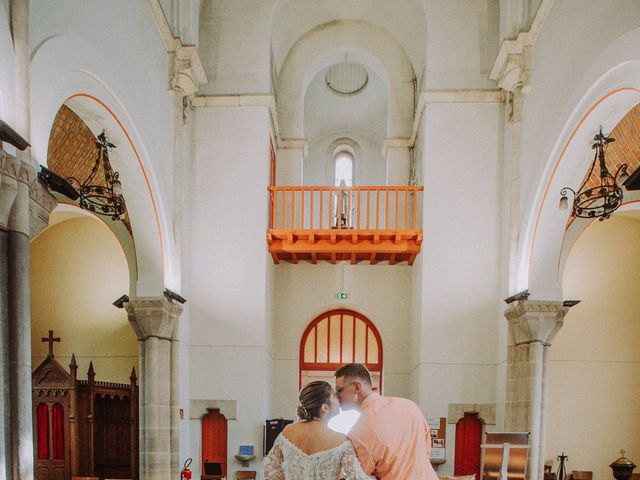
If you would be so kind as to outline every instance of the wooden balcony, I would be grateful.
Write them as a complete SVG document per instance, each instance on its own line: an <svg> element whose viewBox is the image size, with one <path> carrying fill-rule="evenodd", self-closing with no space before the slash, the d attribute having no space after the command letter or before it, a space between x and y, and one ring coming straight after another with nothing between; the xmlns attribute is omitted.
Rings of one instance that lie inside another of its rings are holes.
<svg viewBox="0 0 640 480"><path fill-rule="evenodd" d="M377 187L270 187L271 205L270 227L267 233L268 248L276 265L282 261L294 263L305 261L315 264L319 261L327 261L334 264L339 261L348 261L354 264L364 261L374 264L385 261L392 265L406 261L411 266L420 250L423 236L422 230L418 226L421 186Z"/></svg>

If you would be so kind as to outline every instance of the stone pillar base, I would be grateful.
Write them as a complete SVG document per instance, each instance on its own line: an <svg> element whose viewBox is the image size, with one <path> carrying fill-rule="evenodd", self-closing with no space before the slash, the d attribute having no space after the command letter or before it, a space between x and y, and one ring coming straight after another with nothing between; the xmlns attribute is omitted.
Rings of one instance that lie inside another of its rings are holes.
<svg viewBox="0 0 640 480"><path fill-rule="evenodd" d="M507 347L507 367L505 417L505 431L530 432L530 446L526 478L536 480L541 477L544 470L544 456L546 424L546 372L545 365L548 348L551 342L561 327L568 308L563 306L561 301L545 301L521 300L506 309L505 315L509 323L509 343Z"/></svg>
<svg viewBox="0 0 640 480"><path fill-rule="evenodd" d="M177 368L173 368L177 356L172 345L176 330L177 321L182 311L182 305L164 297L140 297L132 299L126 306L129 320L140 341L140 480L169 480L178 476L176 457L178 450L175 422L172 422L172 415L176 409L172 402L175 398L177 389Z"/></svg>

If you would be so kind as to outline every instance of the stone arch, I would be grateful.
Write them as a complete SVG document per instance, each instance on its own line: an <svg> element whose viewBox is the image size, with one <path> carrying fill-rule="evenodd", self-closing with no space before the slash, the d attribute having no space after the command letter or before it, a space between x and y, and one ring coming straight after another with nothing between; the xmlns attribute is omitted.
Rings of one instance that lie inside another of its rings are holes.
<svg viewBox="0 0 640 480"><path fill-rule="evenodd" d="M638 129L638 121L640 113L640 102L626 114L610 133L616 141L608 147L606 159L608 168L612 173L624 163L627 164L629 173L635 172L640 166L640 133ZM584 219L570 216L563 238L558 268L561 281L564 274L564 268L573 248L586 229L594 223L595 219ZM640 209L640 191L635 190L625 191L622 204L615 213L621 213Z"/></svg>
<svg viewBox="0 0 640 480"><path fill-rule="evenodd" d="M164 287L177 288L171 284L177 280L174 264L175 258L171 241L167 207L158 193L160 189L148 151L131 115L114 89L95 72L101 72L100 54L75 37L64 35L49 38L36 48L32 56L32 153L34 160L46 165L48 141L53 120L61 105L68 105L94 132L105 128L111 140L117 147L111 159L114 169L120 172L124 194L131 219L135 250L126 253L135 258L137 282L132 283L130 296L156 296Z"/></svg>
<svg viewBox="0 0 640 480"><path fill-rule="evenodd" d="M102 222L107 226L118 242L123 252L127 262L129 274L129 282L130 280L129 292L135 292L135 286L138 274L137 273L138 266L136 261L135 246L133 238L129 233L125 225L121 222L116 222L106 221L90 211L81 208L70 200L59 199L54 212L69 214L69 218L76 218L89 217ZM49 225L30 240L32 241L40 235L50 227Z"/></svg>
<svg viewBox="0 0 640 480"><path fill-rule="evenodd" d="M383 29L363 21L334 21L317 27L303 35L294 45L288 53L278 77L277 92L280 131L282 138L304 138L304 96L309 83L318 72L331 64L343 61L346 53L351 61L355 61L372 70L383 80L388 91L387 137L410 138L412 128L414 101L414 82L415 74L405 51L392 35Z"/></svg>
<svg viewBox="0 0 640 480"><path fill-rule="evenodd" d="M563 128L554 145L536 195L535 207L529 213L525 237L519 257L519 283L521 287L528 288L536 298L553 299L558 300L562 298L561 277L566 257L563 253L563 246L576 240L570 236L565 237L565 228L569 210L560 210L558 206L560 191L564 186L579 184L592 159L590 142L601 124L608 133L640 100L640 60L622 62L610 68L585 93ZM581 231L588 225L589 221L574 222L576 231Z"/></svg>

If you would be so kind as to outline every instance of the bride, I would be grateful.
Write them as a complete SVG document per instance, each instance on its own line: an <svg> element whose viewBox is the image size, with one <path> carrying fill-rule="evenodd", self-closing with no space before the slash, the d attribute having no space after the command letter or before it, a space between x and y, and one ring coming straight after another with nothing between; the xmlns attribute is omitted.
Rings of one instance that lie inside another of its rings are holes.
<svg viewBox="0 0 640 480"><path fill-rule="evenodd" d="M339 401L333 388L329 383L322 381L315 381L306 385L300 392L297 413L300 421L287 426L277 438L265 461L264 477L269 480L335 480L346 477L352 480L374 480L374 477L367 476L361 468L352 445L345 435L334 432L328 428L328 421L339 413Z"/></svg>

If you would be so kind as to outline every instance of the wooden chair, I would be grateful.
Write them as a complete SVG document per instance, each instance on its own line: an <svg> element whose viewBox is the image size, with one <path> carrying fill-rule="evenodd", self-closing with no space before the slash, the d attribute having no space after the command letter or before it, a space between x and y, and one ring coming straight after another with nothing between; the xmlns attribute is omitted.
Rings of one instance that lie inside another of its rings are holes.
<svg viewBox="0 0 640 480"><path fill-rule="evenodd" d="M79 476L76 476L72 477L72 480L99 480L99 478L97 477L87 477Z"/></svg>
<svg viewBox="0 0 640 480"><path fill-rule="evenodd" d="M630 480L640 480L640 473L632 473Z"/></svg>
<svg viewBox="0 0 640 480"><path fill-rule="evenodd" d="M237 480L242 480L240 479L249 480L251 479L254 480L256 479L257 472L255 471L237 471L235 475Z"/></svg>
<svg viewBox="0 0 640 480"><path fill-rule="evenodd" d="M571 479L574 480L592 480L593 478L593 472L589 471L579 471L573 470L571 475Z"/></svg>

